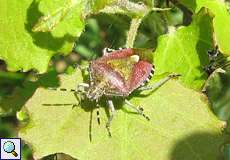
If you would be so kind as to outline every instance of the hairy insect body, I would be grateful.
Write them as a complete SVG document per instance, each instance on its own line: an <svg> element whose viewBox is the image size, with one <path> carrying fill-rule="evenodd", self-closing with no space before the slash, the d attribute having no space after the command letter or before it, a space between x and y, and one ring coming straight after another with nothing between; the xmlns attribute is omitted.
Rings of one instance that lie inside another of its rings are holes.
<svg viewBox="0 0 230 160"><path fill-rule="evenodd" d="M89 68L90 66L90 71L91 83L90 88L87 95L88 98L99 99L102 95L111 96L127 96L134 90L140 86L150 76L153 66L151 63L140 59L138 54L135 53L133 49L129 48L130 49L125 49L111 52L110 54L105 54L105 56L91 62Z"/></svg>

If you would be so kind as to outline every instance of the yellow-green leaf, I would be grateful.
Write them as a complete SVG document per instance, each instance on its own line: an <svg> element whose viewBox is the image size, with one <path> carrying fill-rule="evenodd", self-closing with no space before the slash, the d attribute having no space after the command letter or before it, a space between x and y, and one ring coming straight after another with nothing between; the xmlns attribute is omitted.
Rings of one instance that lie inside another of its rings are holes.
<svg viewBox="0 0 230 160"><path fill-rule="evenodd" d="M156 69L156 74L162 74L166 72L173 72L181 74L181 78L180 78L185 85L195 89L200 89L203 85L207 77L207 75L204 70L203 67L208 64L208 56L207 51L212 49L212 34L213 30L212 25L212 19L206 10L202 10L199 14L193 17L193 21L190 25L185 27L181 27L177 29L171 27L168 34L160 36L158 40L158 45L154 54L154 58Z"/></svg>
<svg viewBox="0 0 230 160"><path fill-rule="evenodd" d="M37 159L53 153L64 153L78 159L103 160L114 160L141 159L150 160L155 159L166 160L170 160L174 159L179 160L216 160L220 153L220 148L224 141L225 137L222 132L223 123L214 116L208 107L206 97L198 92L186 88L175 80L171 80L156 91L151 93L134 94L131 102L137 105L142 105L146 114L150 117L151 121L147 121L142 117L132 112L134 111L118 101L116 103L117 114L111 124L112 138L109 137L105 127L105 124L108 119L108 107L100 108L101 118L101 125L98 125L96 120L95 103L83 102L80 107L75 107L59 104L74 104L79 102L72 93L58 92L41 88L40 87L24 106L30 116L29 124L21 129L19 135L22 139L29 143L33 150L34 156ZM81 73L78 71L72 75L64 75L60 76L61 88L75 88L78 83L82 81ZM92 141L90 141L90 132L92 137ZM92 125L90 122L90 116L92 119Z"/></svg>

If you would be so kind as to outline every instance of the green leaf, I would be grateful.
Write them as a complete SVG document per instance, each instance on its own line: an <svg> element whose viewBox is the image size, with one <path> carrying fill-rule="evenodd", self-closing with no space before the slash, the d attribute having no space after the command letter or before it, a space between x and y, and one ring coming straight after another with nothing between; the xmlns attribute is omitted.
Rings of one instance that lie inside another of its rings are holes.
<svg viewBox="0 0 230 160"><path fill-rule="evenodd" d="M66 5L62 7L56 11L51 15L47 15L40 18L38 22L33 28L32 30L35 32L39 32L40 31L45 32L50 31L61 21L66 18L66 17L68 13L69 11L70 13L71 8L74 7L74 4L71 3L72 1L68 3L68 2L67 0L67 5Z"/></svg>
<svg viewBox="0 0 230 160"><path fill-rule="evenodd" d="M135 3L128 0L99 0L90 0L86 2L85 16L92 14L95 14L101 12L101 13L114 14L123 14L127 15L131 17L143 17L151 10L150 6L148 6L143 3Z"/></svg>
<svg viewBox="0 0 230 160"><path fill-rule="evenodd" d="M37 159L55 153L64 153L78 159L91 159L89 160L100 159L120 160L127 159L156 159L169 160L173 159L180 160L184 159L189 160L215 160L219 153L219 149L225 138L221 131L223 123L216 118L211 112L207 104L206 97L195 91L186 88L175 80L171 80L154 92L150 94L146 92L141 94L136 94L130 101L136 105L142 105L146 114L150 117L151 121L147 121L141 116L134 114L132 109L129 109L127 105L122 106L121 100L116 99L116 103L117 113L112 122L111 130L113 136L109 138L105 126L108 119L108 106L102 105L106 108L100 108L101 125L98 125L96 120L95 103L86 101L82 102L80 107L76 107L68 106L67 104L74 104L79 102L73 94L66 92L49 90L42 88L37 89L32 98L25 104L25 108L30 116L30 120L27 126L21 129L19 135L24 140L32 147L35 159ZM78 83L82 82L81 72L77 71L74 75L64 75L60 76L61 88L75 88ZM90 131L90 116L92 120L91 132ZM92 138L91 143L89 136L91 134ZM59 104L66 104L63 106Z"/></svg>
<svg viewBox="0 0 230 160"><path fill-rule="evenodd" d="M230 86L225 84L230 84L230 69L228 69L225 71L219 68L212 73L209 78L206 82L206 92L208 96L209 100L210 103L215 114L222 120L230 120L230 105L229 101L230 93Z"/></svg>
<svg viewBox="0 0 230 160"><path fill-rule="evenodd" d="M107 6L105 5L109 5L117 1L118 0L87 0L86 3L86 8L85 12L87 13L88 12L92 12L96 13L97 12L105 7Z"/></svg>
<svg viewBox="0 0 230 160"><path fill-rule="evenodd" d="M188 0L180 0L182 4L183 4L189 8L196 13L203 7L208 8L214 15L213 24L214 30L214 34L217 45L218 45L221 52L226 55L230 55L230 44L229 46L230 32L229 28L230 24L230 14L228 10L227 4L224 3L226 2L219 0L198 0L194 1Z"/></svg>
<svg viewBox="0 0 230 160"><path fill-rule="evenodd" d="M53 3L53 1L46 1L32 0L18 1L0 0L0 23L1 21L0 30L1 30L0 35L0 59L5 60L7 64L9 70L14 71L20 70L27 71L33 69L37 70L41 73L46 71L50 58L57 52L66 54L70 52L76 39L76 36L79 36L84 27L84 25L80 17L81 13L83 9L83 3L79 0L75 0L76 5L67 13L64 19L60 22L55 27L52 32L33 32L32 29L39 19L40 17L54 13L59 9L63 7L66 2L65 0L58 0ZM45 29L42 31L46 31Z"/></svg>
<svg viewBox="0 0 230 160"><path fill-rule="evenodd" d="M185 85L195 89L200 89L206 80L207 76L202 67L206 66L208 62L208 58L207 51L212 48L212 20L205 10L202 10L197 16L193 17L193 21L189 26L185 27L181 27L176 30L174 28L170 28L168 34L159 37L158 41L158 45L155 52L154 58L156 69L156 74L162 74L166 72L173 72L181 74L181 80Z"/></svg>
<svg viewBox="0 0 230 160"><path fill-rule="evenodd" d="M124 0L120 1L118 0L117 3L112 4L114 5L107 6L100 11L101 12L114 14L117 13L121 14L125 14L131 17L139 17L143 18L150 10L151 12L151 8L142 3L140 4L132 2L128 0Z"/></svg>

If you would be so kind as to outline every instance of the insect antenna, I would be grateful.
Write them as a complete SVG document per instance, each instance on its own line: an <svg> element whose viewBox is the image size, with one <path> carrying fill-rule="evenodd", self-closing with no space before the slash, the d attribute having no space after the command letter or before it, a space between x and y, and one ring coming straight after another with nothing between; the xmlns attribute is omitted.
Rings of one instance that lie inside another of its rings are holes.
<svg viewBox="0 0 230 160"><path fill-rule="evenodd" d="M72 106L72 109L75 107L79 106L79 104L73 103L65 103L61 104L63 103L57 103L53 104L45 103L47 104L42 104L42 106L64 106L62 107L67 106Z"/></svg>
<svg viewBox="0 0 230 160"><path fill-rule="evenodd" d="M58 91L65 92L69 92L70 94L70 92L74 94L77 93L81 94L85 92L78 89L77 90L73 89L59 88L49 88L47 89L55 91L60 92ZM44 106L68 106L72 105L72 109L73 108L77 106L79 106L80 102L77 104L72 103L68 103L60 104L62 103L48 104L41 104ZM76 98L78 98L77 96Z"/></svg>
<svg viewBox="0 0 230 160"><path fill-rule="evenodd" d="M50 90L59 91L65 92L80 93L84 93L85 91L85 89L89 88L89 85L86 83L79 83L77 87L77 89L73 89L59 88L49 88L51 87L47 88Z"/></svg>
<svg viewBox="0 0 230 160"><path fill-rule="evenodd" d="M57 91L70 92L79 92L77 90L73 89L59 88L49 88L47 89Z"/></svg>
<svg viewBox="0 0 230 160"><path fill-rule="evenodd" d="M60 103L50 104L46 103L48 104L41 104L44 106L68 106L72 105L74 107L78 105L79 104L71 103L62 103L64 104Z"/></svg>

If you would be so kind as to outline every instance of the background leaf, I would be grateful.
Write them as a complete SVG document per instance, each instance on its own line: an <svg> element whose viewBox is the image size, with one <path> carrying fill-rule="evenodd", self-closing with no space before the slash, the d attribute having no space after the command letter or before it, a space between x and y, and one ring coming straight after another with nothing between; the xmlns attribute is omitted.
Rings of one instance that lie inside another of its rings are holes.
<svg viewBox="0 0 230 160"><path fill-rule="evenodd" d="M0 102L0 116L11 115L9 114L15 113L21 109L29 98L33 95L37 88L42 86L43 87L47 88L48 87L57 87L59 84L59 82L57 78L57 72L56 72L52 70L47 73L42 75L41 75L37 81L31 81L27 80L21 85L15 88L12 94L9 96L4 97Z"/></svg>
<svg viewBox="0 0 230 160"><path fill-rule="evenodd" d="M86 14L90 14L91 12L96 13L98 12L105 7L107 6L105 5L109 5L116 2L118 0L87 0L86 3L85 15Z"/></svg>
<svg viewBox="0 0 230 160"><path fill-rule="evenodd" d="M84 12L84 17L88 16L92 14L104 13L111 14L122 14L127 15L131 17L143 17L152 10L153 4L154 1L143 2L143 1L134 2L129 0L90 0L86 1L86 8Z"/></svg>
<svg viewBox="0 0 230 160"><path fill-rule="evenodd" d="M213 23L215 39L217 44L218 45L221 52L226 55L230 55L230 45L229 47L230 32L229 28L230 24L230 14L227 5L224 1L218 0L198 0L194 1L186 0L180 0L180 2L189 8L193 11L197 13L203 7L208 8L214 15Z"/></svg>
<svg viewBox="0 0 230 160"><path fill-rule="evenodd" d="M225 73L218 71L221 69L217 69L219 70L214 71L209 78L206 83L206 91L211 105L214 112L221 120L226 120L224 121L230 120L230 106L229 102L230 92L230 88L225 85L230 83L230 69L226 69Z"/></svg>
<svg viewBox="0 0 230 160"><path fill-rule="evenodd" d="M55 3L52 1L27 0L23 1L18 1L0 0L0 23L1 21L0 30L0 48L1 52L0 55L0 59L4 59L7 64L9 70L14 71L20 70L27 71L31 69L35 69L41 73L46 71L50 59L54 54L58 52L65 53L69 53L72 49L77 36L79 35L84 27L84 25L80 17L83 7L82 1L78 0L78 4L76 8L67 14L65 19L61 22L58 25L52 32L33 32L32 28L37 22L40 17L56 11L59 8L65 4L66 0L56 0Z"/></svg>
<svg viewBox="0 0 230 160"><path fill-rule="evenodd" d="M56 152L70 155L74 158L81 159L122 159L143 159L147 160L153 159L172 160L170 159L185 160L198 160L204 159L215 160L220 154L219 148L224 141L224 136L221 131L222 124L210 111L207 105L206 97L192 90L186 88L181 85L175 80L171 80L154 92L150 93L135 94L131 101L137 105L142 105L151 120L148 122L142 117L133 113L126 105L122 107L122 103L118 98L116 101L117 114L112 123L112 138L109 138L105 128L105 124L108 118L108 106L105 110L101 108L101 115L102 125L98 125L96 121L95 104L87 101L82 102L80 107L62 106L57 104L64 104L78 103L78 101L72 93L58 92L39 88L30 100L25 104L25 108L28 112L30 116L29 124L20 130L19 136L29 143L33 150L36 159ZM71 88L75 87L83 78L78 70L74 75L63 75L60 77L61 85L60 87ZM92 127L90 130L90 116L92 119ZM92 143L89 138L90 132L92 137ZM55 106L49 106L46 104L56 104Z"/></svg>
<svg viewBox="0 0 230 160"><path fill-rule="evenodd" d="M158 40L158 45L155 52L154 58L156 69L156 74L162 74L166 72L173 72L181 74L181 79L185 85L196 89L200 89L204 83L207 77L206 73L204 72L203 67L208 64L208 58L207 51L212 48L212 19L208 13L204 10L197 15L193 17L193 21L189 26L185 27L181 27L176 30L172 27L168 34L160 36Z"/></svg>

